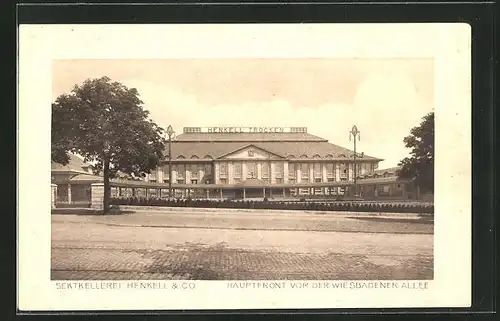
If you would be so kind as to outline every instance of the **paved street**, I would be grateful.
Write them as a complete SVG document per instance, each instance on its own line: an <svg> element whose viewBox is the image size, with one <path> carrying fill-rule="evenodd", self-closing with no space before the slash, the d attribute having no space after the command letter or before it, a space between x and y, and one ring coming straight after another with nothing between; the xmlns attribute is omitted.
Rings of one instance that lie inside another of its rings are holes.
<svg viewBox="0 0 500 321"><path fill-rule="evenodd" d="M94 215L52 215L52 279L64 280L77 279L189 279L197 280L278 279L433 279L433 222L420 219L391 219L376 217L361 217L355 213L343 214L275 213L260 211L206 213L173 211L167 212L150 211L106 216Z"/></svg>

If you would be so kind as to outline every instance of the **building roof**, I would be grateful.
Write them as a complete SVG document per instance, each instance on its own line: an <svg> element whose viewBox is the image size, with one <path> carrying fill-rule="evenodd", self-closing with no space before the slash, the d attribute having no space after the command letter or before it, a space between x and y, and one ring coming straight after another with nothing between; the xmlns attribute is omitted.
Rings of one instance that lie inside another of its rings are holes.
<svg viewBox="0 0 500 321"><path fill-rule="evenodd" d="M309 158L315 158L349 159L353 156L354 152L346 148L333 144L322 138L306 133L242 133L238 134L202 133L189 133L179 135L172 143L172 159L184 158L189 159L195 158L200 159L207 158L212 159L216 159L240 149L244 148L250 145L264 150L281 157L290 159ZM375 161L381 159L365 155L358 154L358 158Z"/></svg>
<svg viewBox="0 0 500 321"><path fill-rule="evenodd" d="M69 160L68 164L64 165L57 163L53 161L51 163L51 171L65 171L80 172L87 173L88 169L91 165L85 162L84 161L83 159L78 156L71 154L69 156Z"/></svg>
<svg viewBox="0 0 500 321"><path fill-rule="evenodd" d="M327 140L323 138L307 133L296 133L285 132L281 133L183 133L173 139L176 141L187 142L185 141L194 142L327 142Z"/></svg>
<svg viewBox="0 0 500 321"><path fill-rule="evenodd" d="M372 171L360 176L361 179L368 179L382 177L397 177L398 175L398 171L402 168L399 166L395 166L397 167L393 167L384 169L378 169L374 171Z"/></svg>

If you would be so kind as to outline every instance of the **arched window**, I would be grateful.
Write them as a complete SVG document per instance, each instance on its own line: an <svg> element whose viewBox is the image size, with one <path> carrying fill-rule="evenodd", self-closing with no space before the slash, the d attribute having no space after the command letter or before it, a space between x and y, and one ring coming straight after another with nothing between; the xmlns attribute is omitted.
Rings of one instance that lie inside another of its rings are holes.
<svg viewBox="0 0 500 321"><path fill-rule="evenodd" d="M304 154L299 157L303 159L305 158L308 158L307 155Z"/></svg>
<svg viewBox="0 0 500 321"><path fill-rule="evenodd" d="M345 158L346 157L345 154L339 154L338 157L341 158Z"/></svg>
<svg viewBox="0 0 500 321"><path fill-rule="evenodd" d="M186 158L182 155L180 155L176 158L179 159L184 159Z"/></svg>
<svg viewBox="0 0 500 321"><path fill-rule="evenodd" d="M312 157L315 158L320 158L322 157L318 154L316 154Z"/></svg>
<svg viewBox="0 0 500 321"><path fill-rule="evenodd" d="M329 159L334 157L333 156L332 154L328 154L324 157Z"/></svg>
<svg viewBox="0 0 500 321"><path fill-rule="evenodd" d="M292 154L287 156L288 159L292 159L297 158Z"/></svg>
<svg viewBox="0 0 500 321"><path fill-rule="evenodd" d="M205 155L204 158L205 159L214 159L209 155Z"/></svg>
<svg viewBox="0 0 500 321"><path fill-rule="evenodd" d="M194 159L198 159L200 158L196 155L193 155L189 158Z"/></svg>

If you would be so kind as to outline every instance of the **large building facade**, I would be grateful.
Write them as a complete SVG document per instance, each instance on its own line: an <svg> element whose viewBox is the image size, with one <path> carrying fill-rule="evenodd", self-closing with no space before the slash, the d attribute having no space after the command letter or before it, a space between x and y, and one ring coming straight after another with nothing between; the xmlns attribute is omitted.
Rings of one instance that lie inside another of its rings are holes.
<svg viewBox="0 0 500 321"><path fill-rule="evenodd" d="M325 139L311 134L303 127L282 128L240 127L208 128L186 127L182 133L173 139L171 144L172 156L168 158L168 146L165 162L141 180L122 177L111 180L111 197L166 198L230 199L243 200L247 199L332 198L357 195L366 200L384 200L421 199L418 189L411 180L403 180L398 177L399 168L378 169L378 164L382 159L358 153L355 159L353 151L331 143ZM54 207L90 207L94 192L93 188L102 188L103 176L93 174L91 166L75 155L71 155L70 161L66 166L52 162L52 195Z"/></svg>
<svg viewBox="0 0 500 321"><path fill-rule="evenodd" d="M243 198L278 195L288 196L309 195L343 195L347 192L343 184L334 183L353 181L355 173L360 178L376 170L382 159L358 153L355 158L353 151L331 143L326 139L308 133L306 127L293 127L289 128L277 127L213 127L209 128L193 127L185 127L182 133L173 139L171 147L172 153L171 158L145 178L147 182L168 184L171 178L173 187L184 187L178 190L190 191L189 185L196 189L195 185L218 187L223 197L234 198Z"/></svg>

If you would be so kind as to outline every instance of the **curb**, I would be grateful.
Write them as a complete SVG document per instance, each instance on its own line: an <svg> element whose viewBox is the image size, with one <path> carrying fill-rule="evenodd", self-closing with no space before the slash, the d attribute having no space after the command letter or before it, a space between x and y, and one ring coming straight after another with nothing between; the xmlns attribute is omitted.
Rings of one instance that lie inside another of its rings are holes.
<svg viewBox="0 0 500 321"><path fill-rule="evenodd" d="M212 214L224 212L229 213L257 213L262 214L262 212L270 212L278 214L282 214L295 215L299 213L301 214L322 215L332 215L343 217L350 217L354 216L359 218L366 217L389 218L395 219L399 218L416 219L428 218L433 220L434 216L433 214L418 213L398 213L376 212L363 212L341 211L311 211L285 210L249 209L215 208L203 208L181 207L169 207L147 206L132 206L128 205L124 206L122 205L115 207L120 210L127 211L132 211L139 212L143 211L164 213L167 212L175 212L208 213Z"/></svg>

